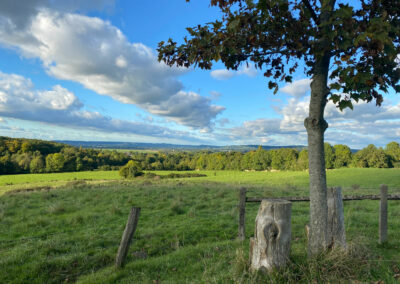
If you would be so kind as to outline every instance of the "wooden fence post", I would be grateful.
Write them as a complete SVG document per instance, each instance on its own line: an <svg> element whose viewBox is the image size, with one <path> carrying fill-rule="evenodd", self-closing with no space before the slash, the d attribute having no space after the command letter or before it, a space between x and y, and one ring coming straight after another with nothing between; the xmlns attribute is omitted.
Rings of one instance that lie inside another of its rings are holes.
<svg viewBox="0 0 400 284"><path fill-rule="evenodd" d="M238 235L238 239L242 241L245 240L245 217L246 197L246 188L240 188L239 197L239 218Z"/></svg>
<svg viewBox="0 0 400 284"><path fill-rule="evenodd" d="M284 267L289 259L291 236L291 202L284 200L262 200L256 219L255 234L254 238L250 238L250 266L252 270L263 270L270 271L274 269Z"/></svg>
<svg viewBox="0 0 400 284"><path fill-rule="evenodd" d="M136 207L132 207L126 225L117 254L116 258L115 265L118 268L123 266L135 231L137 226L138 221L141 208Z"/></svg>
<svg viewBox="0 0 400 284"><path fill-rule="evenodd" d="M328 243L329 247L334 248L341 248L345 249L346 247L345 229L344 220L344 212L342 195L340 186L333 188L328 188L327 193L328 217Z"/></svg>
<svg viewBox="0 0 400 284"><path fill-rule="evenodd" d="M379 222L379 243L381 244L387 241L387 234L388 226L387 222L388 208L388 186L383 184L380 187L380 193L381 197L380 201Z"/></svg>

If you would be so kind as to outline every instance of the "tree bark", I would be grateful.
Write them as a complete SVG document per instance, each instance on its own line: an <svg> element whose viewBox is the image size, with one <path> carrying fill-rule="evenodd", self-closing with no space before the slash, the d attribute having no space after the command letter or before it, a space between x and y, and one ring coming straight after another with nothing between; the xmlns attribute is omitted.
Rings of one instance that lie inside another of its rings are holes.
<svg viewBox="0 0 400 284"><path fill-rule="evenodd" d="M330 57L324 56L323 60L317 64L311 85L311 96L309 108L309 117L305 119L305 125L308 135L309 172L310 184L310 226L309 245L308 250L309 254L315 254L327 249L327 193L324 147L324 133L328 126L324 118L324 111L328 94L327 81Z"/></svg>
<svg viewBox="0 0 400 284"><path fill-rule="evenodd" d="M330 53L331 43L328 36L331 32L330 17L336 0L321 0L321 6L319 40L315 53L315 63L312 71L313 75L311 85L311 95L309 107L309 115L305 120L304 124L307 131L308 137L309 168L310 188L310 225L308 249L309 256L320 253L327 249L328 243L328 229L327 222L328 218L326 173L325 166L324 139L324 132L328 128L328 124L323 117L329 91L327 84L330 60Z"/></svg>

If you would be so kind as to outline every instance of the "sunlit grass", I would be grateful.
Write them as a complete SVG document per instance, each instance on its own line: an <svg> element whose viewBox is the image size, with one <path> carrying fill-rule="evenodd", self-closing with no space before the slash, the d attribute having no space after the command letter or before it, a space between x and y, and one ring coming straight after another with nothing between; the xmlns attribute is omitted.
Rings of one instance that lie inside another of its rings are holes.
<svg viewBox="0 0 400 284"><path fill-rule="evenodd" d="M268 277L250 274L248 270L248 239L254 232L254 219L259 205L248 203L246 211L246 240L243 244L235 240L237 233L237 217L238 189L246 184L249 196L271 196L307 195L307 172L214 172L206 172L207 177L172 180L138 179L131 181L111 181L104 185L73 181L63 188L23 192L8 192L0 197L0 274L4 283L54 283L79 281L83 283L182 283L222 283L299 282L308 283L313 281L328 282L355 280L367 282L383 280L390 284L400 269L400 239L396 237L400 232L400 201L389 201L389 243L378 246L378 201L363 201L345 202L345 221L348 241L358 246L362 244L360 256L331 256L315 260L307 260L306 243L304 227L308 222L309 203L294 203L292 211L292 244L291 261L288 270ZM344 194L364 194L378 191L379 183L389 183L389 193L400 193L398 182L398 171L360 169L362 170L343 169L328 172L328 182L332 185L344 185ZM129 251L126 268L114 270L113 263L129 210L131 206L140 206L142 210L134 243ZM348 263L355 263L350 268L344 269ZM252 178L257 179L252 183L248 181Z"/></svg>

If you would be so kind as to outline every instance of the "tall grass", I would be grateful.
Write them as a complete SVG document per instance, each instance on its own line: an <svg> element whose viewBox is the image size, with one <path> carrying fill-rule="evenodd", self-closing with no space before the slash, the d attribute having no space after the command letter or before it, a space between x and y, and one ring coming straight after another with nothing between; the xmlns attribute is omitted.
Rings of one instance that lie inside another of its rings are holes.
<svg viewBox="0 0 400 284"><path fill-rule="evenodd" d="M382 280L391 283L400 269L400 241L397 237L400 233L400 201L389 201L389 243L378 246L378 215L379 201L367 201L345 202L345 221L348 241L356 247L347 254L335 253L308 260L304 227L308 222L308 203L294 203L292 210L292 241L291 260L287 269L268 276L250 273L248 269L248 238L253 235L254 221L258 208L257 204L248 204L246 210L246 242L236 242L238 190L241 184L230 184L179 179L175 181L158 180L110 183L106 185L71 184L67 187L47 191L11 192L0 196L0 283L57 283L66 282L97 283L258 283L262 282L283 283L338 282L353 280L370 282ZM142 207L138 227L127 260L126 268L114 270L113 263L131 205ZM257 184L247 185L251 196L307 195L307 189L300 186L272 187ZM355 189L348 187L348 193L365 193L363 188ZM394 190L392 186L389 193L400 193Z"/></svg>

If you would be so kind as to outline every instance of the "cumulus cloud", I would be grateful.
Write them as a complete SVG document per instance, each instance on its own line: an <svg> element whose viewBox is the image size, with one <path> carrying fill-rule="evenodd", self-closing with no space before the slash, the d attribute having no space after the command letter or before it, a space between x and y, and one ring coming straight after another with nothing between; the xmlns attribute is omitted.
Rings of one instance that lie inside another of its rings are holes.
<svg viewBox="0 0 400 284"><path fill-rule="evenodd" d="M214 70L210 73L212 77L218 80L226 80L232 78L236 74L232 71L224 69L216 69L218 70Z"/></svg>
<svg viewBox="0 0 400 284"><path fill-rule="evenodd" d="M160 115L168 119L193 128L209 128L213 125L212 121L224 108L216 105L212 105L210 100L195 93L182 91L183 87L178 78L185 70L177 68L171 68L158 61L152 49L140 43L130 43L120 30L108 22L98 18L71 13L59 12L36 5L37 12L25 26L21 27L16 24L16 16L11 13L0 12L0 44L17 49L24 57L40 58L48 74L60 79L76 81L99 94L110 96L121 103L135 104L153 114ZM37 1L44 5L45 1Z"/></svg>
<svg viewBox="0 0 400 284"><path fill-rule="evenodd" d="M7 74L0 72L0 116L5 117L33 121L43 122L54 125L95 130L109 132L141 135L155 137L183 139L189 141L199 141L191 136L188 132L173 130L148 123L122 120L110 118L99 113L85 110L82 102L70 91L58 85L54 86L51 90L39 90L35 89L33 84L30 80L18 75L12 74Z"/></svg>
<svg viewBox="0 0 400 284"><path fill-rule="evenodd" d="M24 1L23 5L21 5L21 1L9 0L2 0L0 3L0 15L2 15L9 19L15 27L22 27L28 24L31 20L41 9L46 8L50 8L67 12L68 11L80 11L101 10L105 8L110 8L114 7L115 0L65 0L61 1L45 0L34 0Z"/></svg>
<svg viewBox="0 0 400 284"><path fill-rule="evenodd" d="M331 101L327 103L325 111L325 119L329 122L329 127L325 133L326 141L335 144L346 144L356 148L360 148L372 143L376 145L384 145L391 141L397 141L400 133L400 103L394 104L387 101L383 103L382 107L378 107L371 103L362 102L354 103L354 110L348 109L340 111ZM310 95L304 96L308 91L309 85L309 80L305 79L287 86L286 91L294 97L288 100L287 104L276 107L276 111L281 115L281 118L273 119L262 118L243 122L240 126L229 128L223 128L221 134L215 139L229 141L239 141L243 143L251 144L268 142L269 144L278 145L298 144L307 145L307 134L304 125L304 119L308 116ZM297 92L297 88L303 90Z"/></svg>
<svg viewBox="0 0 400 284"><path fill-rule="evenodd" d="M258 73L256 69L251 65L248 66L246 65L241 66L238 71L233 71L225 69L220 69L214 70L210 73L212 77L218 80L227 80L235 76L240 75L245 75L251 77L255 77Z"/></svg>
<svg viewBox="0 0 400 284"><path fill-rule="evenodd" d="M223 127L227 124L231 122L230 121L228 118L223 118L221 119L220 119L217 121L220 126Z"/></svg>
<svg viewBox="0 0 400 284"><path fill-rule="evenodd" d="M343 143L353 145L353 147L361 147L371 143L378 145L382 145L394 140L398 140L398 132L400 128L400 104L395 104L385 101L381 107L377 107L372 103L368 103L361 101L358 103L354 103L354 110L348 109L341 111L330 101L326 104L325 117L330 127L326 130L326 139L332 143ZM283 131L304 132L304 119L308 116L310 95L301 99L295 98L289 100L287 105L281 108L280 114L283 116L279 128Z"/></svg>
<svg viewBox="0 0 400 284"><path fill-rule="evenodd" d="M297 80L292 82L293 83L288 84L279 90L294 97L299 98L305 96L310 90L311 79L302 79L301 80Z"/></svg>
<svg viewBox="0 0 400 284"><path fill-rule="evenodd" d="M253 65L243 65L237 72L238 75L245 75L251 77L253 77L257 76L258 73L256 69L255 69Z"/></svg>

